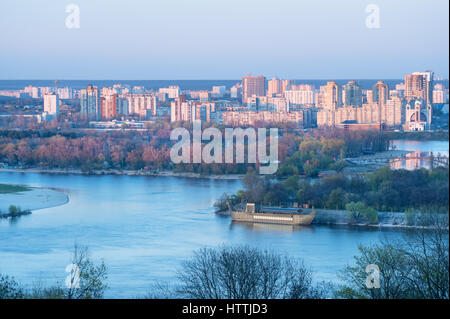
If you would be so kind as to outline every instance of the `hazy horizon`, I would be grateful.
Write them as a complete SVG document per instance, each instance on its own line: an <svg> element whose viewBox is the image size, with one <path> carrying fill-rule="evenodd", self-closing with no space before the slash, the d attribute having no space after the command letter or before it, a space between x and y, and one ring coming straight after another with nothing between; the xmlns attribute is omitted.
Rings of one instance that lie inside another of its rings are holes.
<svg viewBox="0 0 450 319"><path fill-rule="evenodd" d="M163 79L157 78L153 79L147 78L138 79L134 78L123 79L119 78L106 79L94 78L82 78L78 79L68 78L28 78L6 79L0 78L0 81L68 81L237 81L241 82L243 77L247 76L247 74L243 74L240 78L197 78L199 79L191 78L173 78ZM348 80L363 81L365 80L370 81L379 80L383 80L396 81L394 80L404 81L404 76L397 78L392 78L384 77L380 78L376 77L372 78L340 78L336 77L320 78L299 78L295 77L291 78L276 77L278 79L287 79L297 81L334 81L332 80L341 81ZM251 76L265 76L266 80L270 80L274 77L270 77L260 73L256 73ZM443 78L439 80L433 79L436 81L449 81L449 78ZM410 72L411 73L419 70L413 69L415 70ZM440 77L442 75L436 74ZM419 71L425 71L424 69Z"/></svg>
<svg viewBox="0 0 450 319"><path fill-rule="evenodd" d="M83 80L92 78L108 80L124 79L147 80L169 80L238 79L249 73L272 77L300 79L401 79L406 74L415 71L433 70L436 75L448 78L449 37L448 20L449 3L445 0L417 1L400 0L396 1L379 0L375 2L379 9L379 28L368 28L366 21L371 12L365 12L369 3L357 0L336 1L324 0L307 2L280 0L275 3L269 0L221 1L193 0L189 2L178 0L144 2L136 0L122 1L94 1L80 0L68 1L46 0L37 1L15 0L3 0L0 4L0 34L4 48L0 53L0 79L10 80L33 79L58 79ZM66 13L66 6L72 3L79 7L80 28L68 28L66 22L71 13Z"/></svg>

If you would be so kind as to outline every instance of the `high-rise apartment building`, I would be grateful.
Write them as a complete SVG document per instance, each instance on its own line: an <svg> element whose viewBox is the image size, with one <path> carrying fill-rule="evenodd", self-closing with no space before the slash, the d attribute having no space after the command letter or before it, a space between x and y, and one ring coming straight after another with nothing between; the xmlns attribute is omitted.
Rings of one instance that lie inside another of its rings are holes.
<svg viewBox="0 0 450 319"><path fill-rule="evenodd" d="M159 89L159 93L167 94L168 98L173 99L177 98L180 96L181 92L179 87L177 86L169 86L169 88L161 88Z"/></svg>
<svg viewBox="0 0 450 319"><path fill-rule="evenodd" d="M171 117L171 122L185 121L189 121L190 120L190 116L186 114L187 110L186 109L186 105L184 106L182 105L187 103L186 100L186 96L184 95L180 95L179 97L174 100L171 104L171 109L170 113Z"/></svg>
<svg viewBox="0 0 450 319"><path fill-rule="evenodd" d="M105 95L101 97L101 112L100 110L101 119L108 120L117 117L117 94L108 94L110 95Z"/></svg>
<svg viewBox="0 0 450 319"><path fill-rule="evenodd" d="M323 110L319 111L317 115L317 123L327 123L325 125L334 126L340 123L338 118L335 116L341 114L337 110L341 107L342 103L342 91L339 85L334 81L329 81L326 86L321 87L322 95L322 102Z"/></svg>
<svg viewBox="0 0 450 319"><path fill-rule="evenodd" d="M447 102L447 93L443 85L441 84L437 84L434 86L433 93L433 97L432 102L435 104L443 104Z"/></svg>
<svg viewBox="0 0 450 319"><path fill-rule="evenodd" d="M87 88L80 91L80 96L81 116L86 119L91 120L100 120L100 96L98 88L88 84Z"/></svg>
<svg viewBox="0 0 450 319"><path fill-rule="evenodd" d="M405 76L405 88L404 97L409 101L413 100L418 98L423 100L427 105L432 103L432 94L433 76L433 72L429 71L424 72L414 72Z"/></svg>
<svg viewBox="0 0 450 319"><path fill-rule="evenodd" d="M376 123L382 124L382 110L384 106L385 106L390 95L389 92L389 87L387 84L380 80L373 86L372 93L372 103L378 106L377 114L378 116Z"/></svg>
<svg viewBox="0 0 450 319"><path fill-rule="evenodd" d="M39 92L40 94L40 88L36 87L34 87L30 85L30 86L25 87L24 90L25 93L29 93L27 94L32 98L36 99L40 97ZM42 92L45 93L47 92Z"/></svg>
<svg viewBox="0 0 450 319"><path fill-rule="evenodd" d="M301 105L308 104L314 104L314 102L315 92L309 88L304 90L302 89L300 90L296 88L296 90L287 90L284 92L284 96L290 103L295 104Z"/></svg>
<svg viewBox="0 0 450 319"><path fill-rule="evenodd" d="M433 79L434 73L431 71L426 71L424 72L413 72L413 75L422 75L423 79L424 98L422 99L425 101L426 105L431 105L432 103L432 99Z"/></svg>
<svg viewBox="0 0 450 319"><path fill-rule="evenodd" d="M272 96L283 93L282 92L282 81L276 78L272 78L274 79L268 81L268 86L267 95L271 97Z"/></svg>
<svg viewBox="0 0 450 319"><path fill-rule="evenodd" d="M241 85L239 84L237 84L232 87L231 86L230 93L230 97L232 98L239 99L241 96Z"/></svg>
<svg viewBox="0 0 450 319"><path fill-rule="evenodd" d="M145 118L150 115L156 115L157 102L157 98L154 94L146 93L138 93L136 94L129 94L127 99L128 101L128 114L133 115L138 115L141 117Z"/></svg>
<svg viewBox="0 0 450 319"><path fill-rule="evenodd" d="M223 97L225 94L226 90L226 86L213 86L211 94L215 97Z"/></svg>
<svg viewBox="0 0 450 319"><path fill-rule="evenodd" d="M129 109L128 96L125 94L120 94L119 96L118 94L116 101L116 105L117 115L128 115L129 113Z"/></svg>
<svg viewBox="0 0 450 319"><path fill-rule="evenodd" d="M254 96L252 95L261 96L265 96L266 94L266 89L265 84L266 80L264 76L259 76L251 77L253 76L249 76L247 77L243 77L243 103L247 105L247 100L248 98Z"/></svg>
<svg viewBox="0 0 450 319"><path fill-rule="evenodd" d="M405 109L406 105L405 100L399 97L394 96L390 98L382 108L382 112L381 119L384 124L390 127L400 127L405 121Z"/></svg>
<svg viewBox="0 0 450 319"><path fill-rule="evenodd" d="M49 93L44 95L44 113L47 115L54 116L58 115L59 111L59 102L58 95L53 93Z"/></svg>
<svg viewBox="0 0 450 319"><path fill-rule="evenodd" d="M330 110L335 110L342 105L342 95L340 87L335 81L329 81L325 87L324 88L324 108Z"/></svg>
<svg viewBox="0 0 450 319"><path fill-rule="evenodd" d="M58 88L57 91L58 97L61 99L72 99L73 97L73 92L72 88L68 87L63 87L65 88Z"/></svg>
<svg viewBox="0 0 450 319"><path fill-rule="evenodd" d="M405 98L409 101L416 98L424 99L425 95L424 94L424 80L423 75L415 74L409 74L405 76L405 90L404 94Z"/></svg>
<svg viewBox="0 0 450 319"><path fill-rule="evenodd" d="M389 87L387 84L380 80L373 86L372 93L372 102L375 103L382 105L386 104L386 103L389 98Z"/></svg>
<svg viewBox="0 0 450 319"><path fill-rule="evenodd" d="M344 87L344 106L350 106L361 107L362 105L362 89L360 85L355 81L349 81Z"/></svg>
<svg viewBox="0 0 450 319"><path fill-rule="evenodd" d="M211 118L211 114L215 111L215 104L213 103L202 103L198 102L186 103L185 101L186 107L191 106L191 114L190 114L192 122L197 121L206 122L210 122Z"/></svg>
<svg viewBox="0 0 450 319"><path fill-rule="evenodd" d="M281 80L281 93L283 93L287 90L290 90L292 85L294 84L294 81L290 80Z"/></svg>

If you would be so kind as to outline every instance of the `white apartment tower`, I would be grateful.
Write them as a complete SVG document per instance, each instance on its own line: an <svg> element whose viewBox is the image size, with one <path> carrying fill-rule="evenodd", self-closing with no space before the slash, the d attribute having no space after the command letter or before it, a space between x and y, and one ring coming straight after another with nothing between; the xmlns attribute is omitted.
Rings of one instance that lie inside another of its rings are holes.
<svg viewBox="0 0 450 319"><path fill-rule="evenodd" d="M44 95L44 113L51 116L57 116L59 112L59 102L58 95L57 95L53 93L49 93Z"/></svg>

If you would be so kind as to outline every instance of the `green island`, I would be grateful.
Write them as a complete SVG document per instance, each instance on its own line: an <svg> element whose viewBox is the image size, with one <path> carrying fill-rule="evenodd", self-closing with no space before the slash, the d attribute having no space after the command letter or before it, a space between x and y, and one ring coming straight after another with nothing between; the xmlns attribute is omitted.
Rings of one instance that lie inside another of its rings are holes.
<svg viewBox="0 0 450 319"><path fill-rule="evenodd" d="M1 184L0 185L0 194L6 194L20 192L29 191L30 189L30 188L23 186L19 185Z"/></svg>
<svg viewBox="0 0 450 319"><path fill-rule="evenodd" d="M394 222L392 216L401 218L400 225L409 226L426 225L426 217L436 213L441 216L446 216L449 209L449 166L440 166L429 169L419 169L411 171L403 169L392 169L388 166L365 172L352 172L344 169L350 165L343 158L361 152L362 144L360 139L322 138L296 138L296 145L280 166L276 175L261 177L254 169L249 169L243 180L243 189L232 195L224 194L215 204L218 212L227 211L227 201L232 205L241 205L245 203L254 203L258 205L288 207L296 203L305 208L315 207L319 215L315 222L332 224L338 221L350 224L381 224L378 216L387 215L382 224L397 224L398 220ZM370 142L371 150L384 150L389 140L384 137ZM318 176L325 170L333 170L333 174Z"/></svg>
<svg viewBox="0 0 450 319"><path fill-rule="evenodd" d="M14 205L10 205L7 212L2 212L0 209L0 218L6 218L10 217L13 218L24 215L28 215L32 213L29 209L23 210L18 206ZM0 194L9 194L13 193L29 191L32 190L28 187L19 185L4 184L0 184Z"/></svg>

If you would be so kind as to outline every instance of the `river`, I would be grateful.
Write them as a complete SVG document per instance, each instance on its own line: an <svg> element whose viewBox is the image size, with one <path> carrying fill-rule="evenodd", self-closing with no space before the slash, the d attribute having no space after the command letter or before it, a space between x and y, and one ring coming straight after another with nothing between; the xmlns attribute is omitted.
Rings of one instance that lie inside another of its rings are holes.
<svg viewBox="0 0 450 319"><path fill-rule="evenodd" d="M23 184L38 187L58 188L69 195L70 202L62 206L38 210L13 222L0 219L0 273L14 276L19 282L29 285L38 281L49 284L63 282L68 274L64 271L69 263L74 242L89 246L92 257L97 261L102 257L109 268L108 289L105 297L116 298L133 298L147 294L156 281L172 281L182 260L191 256L193 251L202 247L215 247L222 244L242 244L275 250L304 260L313 269L316 280L337 281L336 272L347 264L352 263L358 244L374 244L386 239L398 239L405 235L404 231L382 230L371 228L315 226L296 228L285 226L250 226L232 223L230 218L214 215L213 203L224 192L233 193L241 188L241 182L236 180L218 180L170 177L116 176L112 175L96 176L1 172L0 183Z"/></svg>

